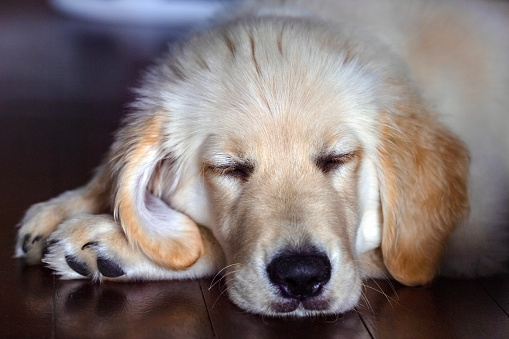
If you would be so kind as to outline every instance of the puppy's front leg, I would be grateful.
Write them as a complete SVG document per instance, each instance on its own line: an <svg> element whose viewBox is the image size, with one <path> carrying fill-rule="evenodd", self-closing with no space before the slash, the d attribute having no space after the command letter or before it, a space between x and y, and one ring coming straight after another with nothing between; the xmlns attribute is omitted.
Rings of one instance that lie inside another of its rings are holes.
<svg viewBox="0 0 509 339"><path fill-rule="evenodd" d="M159 265L150 259L135 245L129 243L120 225L108 214L95 215L83 214L72 217L59 225L56 231L52 233L48 240L49 247L46 255L43 260L51 268L63 279L80 279L87 278L95 280L111 279L120 280L147 280L195 278L213 274L223 265L222 252L216 241L207 229L200 227L200 232L205 244L205 252L195 264L184 270L175 271Z"/></svg>

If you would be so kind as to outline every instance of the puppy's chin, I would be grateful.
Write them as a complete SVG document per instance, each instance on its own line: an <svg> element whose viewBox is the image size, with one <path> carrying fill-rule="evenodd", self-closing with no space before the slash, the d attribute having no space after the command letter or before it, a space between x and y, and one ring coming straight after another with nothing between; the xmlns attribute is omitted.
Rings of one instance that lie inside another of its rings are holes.
<svg viewBox="0 0 509 339"><path fill-rule="evenodd" d="M360 297L360 293L353 293L348 298L348 300L344 300L340 303L336 302L332 299L327 297L319 297L303 301L293 300L287 300L283 299L275 301L270 305L270 311L266 313L272 316L285 317L285 316L294 317L324 316L341 314L352 310L357 304Z"/></svg>

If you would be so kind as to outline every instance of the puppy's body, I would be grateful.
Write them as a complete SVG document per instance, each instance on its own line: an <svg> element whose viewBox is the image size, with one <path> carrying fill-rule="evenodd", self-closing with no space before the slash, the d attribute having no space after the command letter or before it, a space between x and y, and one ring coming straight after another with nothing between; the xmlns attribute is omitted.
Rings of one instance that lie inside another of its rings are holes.
<svg viewBox="0 0 509 339"><path fill-rule="evenodd" d="M507 138L509 69L504 65L509 56L507 8L495 3L424 1L287 1L279 3L252 2L237 10L231 21L196 35L175 49L147 74L132 111L104 163L88 186L32 207L23 220L18 237L17 254L38 263L47 238L50 246L44 260L64 278L164 279L191 278L216 273L224 267L230 297L238 305L255 313L301 315L343 312L355 306L360 295L362 277L390 275L406 285L427 284L441 268L442 273L469 276L499 272L506 265L509 188L509 143Z"/></svg>

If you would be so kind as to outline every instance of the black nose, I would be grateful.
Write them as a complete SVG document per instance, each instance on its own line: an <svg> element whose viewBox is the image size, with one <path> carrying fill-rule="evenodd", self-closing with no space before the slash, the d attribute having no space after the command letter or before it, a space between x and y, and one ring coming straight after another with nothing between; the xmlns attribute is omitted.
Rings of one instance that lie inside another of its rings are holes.
<svg viewBox="0 0 509 339"><path fill-rule="evenodd" d="M300 300L304 300L318 295L322 292L323 286L327 284L331 276L331 265L327 256L323 254L285 254L279 255L273 259L267 267L268 276L272 283L280 289L282 295L287 298L294 298Z"/></svg>

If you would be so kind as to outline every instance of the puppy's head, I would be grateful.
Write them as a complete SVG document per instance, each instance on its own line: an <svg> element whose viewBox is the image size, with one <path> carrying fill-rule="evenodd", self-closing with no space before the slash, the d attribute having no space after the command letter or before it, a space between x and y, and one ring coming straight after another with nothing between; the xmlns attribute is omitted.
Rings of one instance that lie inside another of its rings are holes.
<svg viewBox="0 0 509 339"><path fill-rule="evenodd" d="M151 141L129 142L128 170L120 173L117 194L120 217L130 239L156 261L171 268L178 269L191 265L205 252L195 221L210 228L223 249L228 267L225 274L230 299L243 308L258 313L277 315L301 315L344 312L355 306L360 296L363 271L360 255L371 250L381 250L384 265L373 269L387 269L400 282L411 285L428 283L435 274L445 241L468 208L466 187L468 155L462 144L439 124L422 103L392 55L372 41L364 41L343 29L299 19L258 18L235 23L195 37L152 70L136 104L139 115L132 121L152 121ZM145 207L158 200L157 209ZM145 196L145 187L149 187L151 199ZM164 228L165 217L170 226Z"/></svg>

